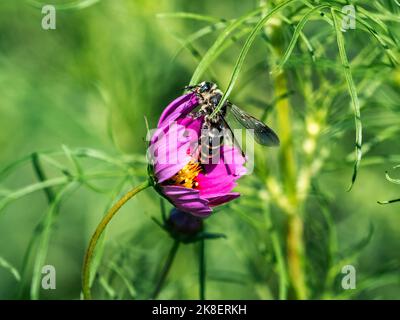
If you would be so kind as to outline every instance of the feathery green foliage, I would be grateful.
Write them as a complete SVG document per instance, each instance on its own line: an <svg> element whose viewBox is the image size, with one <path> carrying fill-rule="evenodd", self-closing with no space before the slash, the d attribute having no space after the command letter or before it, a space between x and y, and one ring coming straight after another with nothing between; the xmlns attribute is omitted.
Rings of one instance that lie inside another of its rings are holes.
<svg viewBox="0 0 400 320"><path fill-rule="evenodd" d="M343 29L348 15L343 9L349 1L301 0L247 2L234 0L193 2L173 1L163 2L92 0L55 1L57 14L57 30L42 30L42 0L4 1L0 4L0 110L1 144L0 164L0 298L77 299L81 297L81 266L90 236L104 213L129 189L147 179L146 140L147 129L143 116L153 128L165 106L182 92L184 86L206 80L216 81L224 93L220 106L228 99L271 126L283 140L280 148L268 149L256 145L254 172L238 181L240 198L219 208L205 221L206 229L195 239L177 245L166 227L171 204L156 199L157 194L149 189L127 203L102 237L94 255L89 282L94 297L101 299L146 299L155 295L161 299L303 299L360 299L397 298L400 293L398 272L399 260L398 177L384 172L400 162L398 144L400 129L399 7L393 0L355 1L355 29ZM41 268L47 264L54 265L57 271L57 290L41 289ZM344 265L353 265L357 271L357 289L345 291L341 285ZM351 192L345 192L349 178Z"/></svg>

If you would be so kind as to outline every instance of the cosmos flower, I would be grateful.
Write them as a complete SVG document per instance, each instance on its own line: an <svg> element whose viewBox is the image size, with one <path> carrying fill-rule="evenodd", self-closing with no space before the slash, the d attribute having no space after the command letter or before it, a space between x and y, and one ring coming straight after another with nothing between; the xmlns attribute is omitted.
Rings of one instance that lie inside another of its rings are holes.
<svg viewBox="0 0 400 320"><path fill-rule="evenodd" d="M245 159L237 146L221 145L218 163L210 164L200 163L198 143L203 121L202 117L197 118L190 113L199 105L195 93L189 93L176 99L167 106L160 117L157 128L150 140L148 153L151 161L150 172L153 177L156 190L172 203L179 210L201 217L208 217L212 212L212 207L220 205L239 197L239 193L231 191L236 185L236 180L246 172L244 165Z"/></svg>

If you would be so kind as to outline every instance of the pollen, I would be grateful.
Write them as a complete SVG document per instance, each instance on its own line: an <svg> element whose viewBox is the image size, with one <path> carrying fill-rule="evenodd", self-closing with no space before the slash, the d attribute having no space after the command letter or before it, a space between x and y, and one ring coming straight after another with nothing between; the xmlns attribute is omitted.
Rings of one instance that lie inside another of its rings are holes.
<svg viewBox="0 0 400 320"><path fill-rule="evenodd" d="M176 174L171 178L167 181L171 184L193 189L197 187L198 185L198 181L197 183L196 178L200 172L201 172L202 168L199 162L190 161L189 163Z"/></svg>

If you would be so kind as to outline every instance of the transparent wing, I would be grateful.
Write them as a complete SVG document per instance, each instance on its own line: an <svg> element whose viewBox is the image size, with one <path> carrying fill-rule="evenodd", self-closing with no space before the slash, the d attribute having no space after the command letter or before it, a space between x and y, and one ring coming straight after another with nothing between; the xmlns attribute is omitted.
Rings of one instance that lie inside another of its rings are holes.
<svg viewBox="0 0 400 320"><path fill-rule="evenodd" d="M262 122L245 112L235 105L230 104L230 109L232 113L238 122L247 129L254 129L254 137L257 143L267 146L279 146L280 142L278 137L276 133L270 128Z"/></svg>
<svg viewBox="0 0 400 320"><path fill-rule="evenodd" d="M240 151L243 157L245 157L245 155L243 151L232 130L226 120L222 117L221 116L224 126L224 143L225 145L229 145L236 146Z"/></svg>

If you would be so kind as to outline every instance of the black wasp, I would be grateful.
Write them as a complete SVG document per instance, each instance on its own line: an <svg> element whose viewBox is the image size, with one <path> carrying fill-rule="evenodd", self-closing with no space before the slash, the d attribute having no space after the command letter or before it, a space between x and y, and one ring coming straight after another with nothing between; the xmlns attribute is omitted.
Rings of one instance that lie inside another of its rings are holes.
<svg viewBox="0 0 400 320"><path fill-rule="evenodd" d="M216 162L219 160L219 149L225 138L229 137L230 140L237 144L232 131L225 119L228 108L240 124L247 129L254 130L254 137L256 142L265 146L279 146L280 142L276 133L261 121L250 115L229 101L226 101L219 111L214 115L212 114L222 98L223 93L218 88L215 83L205 81L196 85L184 87L189 90L195 93L199 101L200 108L193 116L197 118L203 116L204 120L201 130L200 144L201 148L201 163L210 163L210 158L214 163L214 157L217 156Z"/></svg>

